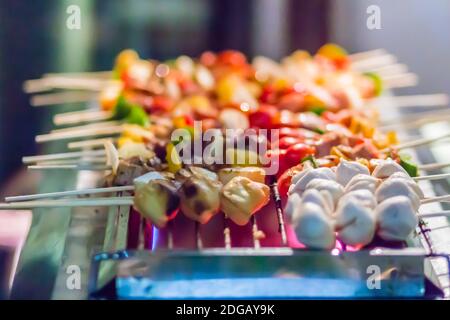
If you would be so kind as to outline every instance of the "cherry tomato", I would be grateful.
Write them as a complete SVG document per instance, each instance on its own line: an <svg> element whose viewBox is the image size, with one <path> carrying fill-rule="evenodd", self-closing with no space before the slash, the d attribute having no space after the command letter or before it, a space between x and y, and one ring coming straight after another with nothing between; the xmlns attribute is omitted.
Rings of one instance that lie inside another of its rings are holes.
<svg viewBox="0 0 450 320"><path fill-rule="evenodd" d="M286 151L286 153L282 158L282 160L288 168L293 166L299 164L302 159L309 155L314 155L315 153L315 147L301 143L299 143L289 147Z"/></svg>
<svg viewBox="0 0 450 320"><path fill-rule="evenodd" d="M258 109L259 110L254 112L249 115L250 126L253 127L265 129L272 129L274 124L273 120L277 114L279 110L275 107L270 105L263 105Z"/></svg>
<svg viewBox="0 0 450 320"><path fill-rule="evenodd" d="M288 169L282 174L280 176L277 181L278 189L281 197L283 198L287 196L288 191L291 184L291 180L294 175L303 170L303 164L299 164L295 166Z"/></svg>
<svg viewBox="0 0 450 320"><path fill-rule="evenodd" d="M303 139L297 138L299 137L286 136L281 138L280 138L274 147L278 148L279 149L287 149L293 145L303 142Z"/></svg>

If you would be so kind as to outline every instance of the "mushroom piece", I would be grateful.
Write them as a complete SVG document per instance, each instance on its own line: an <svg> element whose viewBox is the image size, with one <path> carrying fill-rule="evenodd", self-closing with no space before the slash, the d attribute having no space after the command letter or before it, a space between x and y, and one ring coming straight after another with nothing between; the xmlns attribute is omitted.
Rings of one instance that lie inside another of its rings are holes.
<svg viewBox="0 0 450 320"><path fill-rule="evenodd" d="M421 200L425 197L423 192L419 185L412 179L409 175L402 172L396 172L387 178L386 180L391 180L389 181L396 180L403 180L417 195Z"/></svg>
<svg viewBox="0 0 450 320"><path fill-rule="evenodd" d="M397 196L388 199L379 204L376 209L375 214L378 226L378 233L380 237L386 240L399 241L407 240L408 236L413 232L416 227L418 222L418 218L416 214L416 211L409 198L404 196Z"/></svg>
<svg viewBox="0 0 450 320"><path fill-rule="evenodd" d="M366 175L370 175L370 172L368 168L362 164L358 162L354 161L347 161L344 159L342 159L339 164L336 168L336 179L338 183L345 187L348 183L355 175L359 174Z"/></svg>
<svg viewBox="0 0 450 320"><path fill-rule="evenodd" d="M157 172L151 173L152 177L148 176L148 180L145 184L143 180L136 181L135 186L134 207L142 216L152 221L153 224L159 228L165 227L168 221L175 217L179 207L180 199L177 193L178 191L178 186L173 182L167 179L165 179Z"/></svg>
<svg viewBox="0 0 450 320"><path fill-rule="evenodd" d="M380 161L380 162L375 168L372 174L374 177L383 179L388 177L397 172L401 172L407 174L407 173L403 167L392 159L386 159L388 160Z"/></svg>
<svg viewBox="0 0 450 320"><path fill-rule="evenodd" d="M181 209L184 214L191 219L199 222L203 224L207 223L220 209L220 191L222 187L222 183L216 179L213 179L215 174L205 169L192 167L183 177L184 181L179 191L181 202Z"/></svg>
<svg viewBox="0 0 450 320"><path fill-rule="evenodd" d="M420 199L417 195L408 185L404 180L394 179L391 180L387 179L382 183L376 191L375 196L379 204L386 200L393 197L400 196L406 196L410 201L413 207L416 212L420 206Z"/></svg>
<svg viewBox="0 0 450 320"><path fill-rule="evenodd" d="M289 189L289 194L296 192L300 192L300 196L306 188L307 184L314 179L323 179L331 181L335 181L336 177L335 173L329 168L319 168L315 169L310 169L300 172L293 177L291 181L291 185Z"/></svg>
<svg viewBox="0 0 450 320"><path fill-rule="evenodd" d="M219 170L218 173L219 180L225 185L226 184L235 177L240 176L245 177L255 182L265 183L265 172L263 168L257 167L234 167L232 168L224 168Z"/></svg>
<svg viewBox="0 0 450 320"><path fill-rule="evenodd" d="M338 183L335 181L323 179L312 179L308 184L305 189L307 190L310 189L315 189L319 191L325 191L329 193L331 197L333 205L333 209L334 209L339 199L343 196L344 192L344 188Z"/></svg>
<svg viewBox="0 0 450 320"><path fill-rule="evenodd" d="M234 177L224 186L220 195L221 205L221 209L227 217L237 224L242 226L247 224L251 216L268 203L270 198L270 190L268 186L262 183L255 182L245 177Z"/></svg>
<svg viewBox="0 0 450 320"><path fill-rule="evenodd" d="M319 205L311 202L307 202L302 204L296 215L293 216L293 226L298 240L306 246L306 247L314 249L332 249L335 244L335 234L332 220Z"/></svg>
<svg viewBox="0 0 450 320"><path fill-rule="evenodd" d="M370 190L364 189L358 189L348 192L346 192L340 199L338 203L338 208L344 204L350 199L354 199L356 201L360 204L370 209L375 209L377 203L376 199L374 195Z"/></svg>
<svg viewBox="0 0 450 320"><path fill-rule="evenodd" d="M357 174L349 181L345 187L345 192L349 192L363 189L368 190L374 194L376 190L381 181L382 180L363 174Z"/></svg>
<svg viewBox="0 0 450 320"><path fill-rule="evenodd" d="M357 247L361 247L371 242L375 234L376 224L375 214L373 213L372 209L359 202L357 198L353 197L342 198L339 204L336 214L336 222L335 226L338 233L338 238L342 240L345 244Z"/></svg>

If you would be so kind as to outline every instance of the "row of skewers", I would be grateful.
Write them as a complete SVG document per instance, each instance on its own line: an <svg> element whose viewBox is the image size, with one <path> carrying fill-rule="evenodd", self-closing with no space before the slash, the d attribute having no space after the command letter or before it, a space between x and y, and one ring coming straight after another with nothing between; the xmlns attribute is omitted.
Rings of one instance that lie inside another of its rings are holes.
<svg viewBox="0 0 450 320"><path fill-rule="evenodd" d="M106 170L105 187L6 198L7 204L0 204L0 209L66 206L132 206L157 228L171 227L179 212L199 224L206 224L221 211L226 222L242 226L252 223L252 235L256 244L266 236L258 229L256 218L274 202L282 243L317 249L332 249L336 244L336 237L345 245L360 248L372 242L376 233L385 240L404 241L416 227L420 204L434 201L447 201L447 197L425 198L416 181L430 179L445 179L447 175L417 176L420 169L442 168L449 164L433 164L421 168L399 154L400 150L447 139L450 133L436 138L399 143L396 132L378 129L378 110L373 105L384 87L398 87L415 84L417 79L403 65L395 64L391 55L379 50L350 55L337 45L327 44L313 56L299 50L278 63L264 57L256 57L251 65L240 52L228 51L217 54L205 52L198 60L183 56L171 61L142 60L134 51L126 50L118 55L113 72L77 75L49 75L39 80L32 80L24 85L27 91L33 93L55 89L70 90L38 96L32 100L38 104L80 101L93 95L77 95L79 90L99 92L99 110L92 109L54 116L55 125L73 125L35 138L37 142L70 140L68 148L92 148L92 150L26 157L23 162L36 169ZM267 163L247 161L253 156L248 146L227 148L223 140L218 139L202 147L202 152L211 147L231 156L223 162L192 165L194 159L183 162L176 151L179 144L190 145L203 138L196 130L196 121L201 121L199 129L239 130L250 139L267 144L268 149L263 156ZM419 105L447 105L448 97L441 95L414 97L398 97L405 107L413 100ZM65 199L73 196L110 193L130 192L132 196L80 199ZM171 134L179 128L189 133L175 142ZM230 243L230 232L226 226L224 233L226 245ZM272 136L261 136L262 129L277 133ZM277 172L268 174L268 167L278 167ZM235 161L240 153L245 162ZM448 215L447 211L427 215ZM283 209L289 223L285 227Z"/></svg>

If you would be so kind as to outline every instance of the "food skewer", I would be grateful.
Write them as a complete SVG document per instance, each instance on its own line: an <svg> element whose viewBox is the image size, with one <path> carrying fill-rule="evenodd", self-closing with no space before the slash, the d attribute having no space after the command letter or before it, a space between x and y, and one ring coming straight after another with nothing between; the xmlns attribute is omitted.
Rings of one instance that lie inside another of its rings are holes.
<svg viewBox="0 0 450 320"><path fill-rule="evenodd" d="M409 95L403 96L383 97L377 98L376 102L383 102L383 100L394 103L396 107L445 107L449 106L450 102L449 96L446 94L424 94L422 95Z"/></svg>
<svg viewBox="0 0 450 320"><path fill-rule="evenodd" d="M67 170L86 171L100 171L111 170L112 168L111 166L105 165L80 164L72 165L68 164L66 165L31 165L27 167L28 169L33 170L56 170L54 169L63 170Z"/></svg>
<svg viewBox="0 0 450 320"><path fill-rule="evenodd" d="M61 140L66 140L78 138L97 136L104 136L116 134L119 134L123 132L123 127L119 125L119 126L104 127L98 128L90 128L84 129L77 131L64 132L60 132L45 134L36 136L35 142L40 143Z"/></svg>

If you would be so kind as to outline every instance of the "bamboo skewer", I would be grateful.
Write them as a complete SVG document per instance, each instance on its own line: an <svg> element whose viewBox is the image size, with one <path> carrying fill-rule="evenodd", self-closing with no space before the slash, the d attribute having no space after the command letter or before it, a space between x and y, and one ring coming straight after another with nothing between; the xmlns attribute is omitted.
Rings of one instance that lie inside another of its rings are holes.
<svg viewBox="0 0 450 320"><path fill-rule="evenodd" d="M44 165L42 166L49 165L67 165L88 164L104 164L108 161L106 157L88 157L86 158L73 159L63 160L52 160L48 161L36 162L36 165Z"/></svg>
<svg viewBox="0 0 450 320"><path fill-rule="evenodd" d="M72 77L54 76L56 77L49 77L38 79L25 81L24 86L24 91L27 93L34 93L52 90L53 89L83 90L92 91L96 92L100 91L105 87L109 80L105 80L92 78Z"/></svg>
<svg viewBox="0 0 450 320"><path fill-rule="evenodd" d="M84 164L80 164L72 165L69 164L65 165L31 165L27 167L28 169L33 170L52 170L56 169L61 170L68 170L87 171L99 171L112 170L112 167L109 165L96 165Z"/></svg>
<svg viewBox="0 0 450 320"><path fill-rule="evenodd" d="M450 162L445 162L447 163L438 163L424 164L419 166L419 169L422 170L427 171L443 169L443 168L448 167L450 166Z"/></svg>
<svg viewBox="0 0 450 320"><path fill-rule="evenodd" d="M374 57L381 56L387 54L387 51L384 49L373 49L375 50L371 50L360 52L354 53L349 55L350 60L353 62L369 59Z"/></svg>
<svg viewBox="0 0 450 320"><path fill-rule="evenodd" d="M397 58L394 55L390 54L382 54L380 55L373 56L362 60L357 61L353 61L352 66L353 69L360 71L369 71L383 66L395 64L397 62Z"/></svg>
<svg viewBox="0 0 450 320"><path fill-rule="evenodd" d="M54 129L50 131L50 133L69 132L78 132L78 131L87 129L105 127L111 127L123 124L119 121L100 121L102 122L93 123L77 126L64 128Z"/></svg>
<svg viewBox="0 0 450 320"><path fill-rule="evenodd" d="M438 174L434 175L422 176L414 177L413 179L416 181L425 181L423 180L431 181L443 179L447 179L450 178L450 173L446 173L442 174Z"/></svg>
<svg viewBox="0 0 450 320"><path fill-rule="evenodd" d="M450 121L450 114L446 114L448 115L443 115L439 117L440 116L418 119L410 122L402 123L395 123L384 125L379 127L379 130L385 131L388 130L392 130L396 128L400 125L405 129L412 129L419 128L429 123L446 121Z"/></svg>
<svg viewBox="0 0 450 320"><path fill-rule="evenodd" d="M110 71L94 71L92 72L76 72L54 73L47 73L43 75L43 78L53 78L57 77L72 78L88 78L105 79L109 79L112 77L113 73Z"/></svg>
<svg viewBox="0 0 450 320"><path fill-rule="evenodd" d="M400 150L408 148L413 148L425 145L445 139L450 137L450 132L440 136L431 138L424 138L415 140L401 144L396 145L394 149ZM388 152L392 149L390 148L385 148L387 149L382 150L382 152Z"/></svg>
<svg viewBox="0 0 450 320"><path fill-rule="evenodd" d="M107 120L111 119L113 117L113 113L111 111L97 110L85 110L73 112L63 113L55 115L53 119L54 124L59 126L62 125L75 124L85 122L93 122Z"/></svg>
<svg viewBox="0 0 450 320"><path fill-rule="evenodd" d="M446 210L446 211L435 212L425 213L420 213L417 215L421 218L427 218L440 217L444 216L446 217L450 217L450 210Z"/></svg>
<svg viewBox="0 0 450 320"><path fill-rule="evenodd" d="M83 199L74 199L66 200L68 199L50 200L38 200L4 203L0 203L0 209L26 209L41 208L64 207L89 207L106 206L110 206L133 205L133 197L111 197L107 198Z"/></svg>
<svg viewBox="0 0 450 320"><path fill-rule="evenodd" d="M6 197L5 200L7 202L15 202L32 200L43 199L48 199L61 198L69 196L84 196L93 194L106 193L112 193L126 191L133 191L135 186L114 186L116 187L94 188L84 189L78 190L74 190L55 192L48 193L36 194L17 196Z"/></svg>
<svg viewBox="0 0 450 320"><path fill-rule="evenodd" d="M98 139L86 140L76 141L68 143L68 148L71 149L91 148L95 147L99 147L103 148L104 147L104 143L107 142L115 143L117 139L109 138L102 138Z"/></svg>
<svg viewBox="0 0 450 320"><path fill-rule="evenodd" d="M82 130L67 132L59 132L40 135L36 136L36 142L39 143L61 140L67 140L77 138L87 137L94 136L100 136L118 134L124 131L122 126L113 126L109 127L95 128L97 127L82 129Z"/></svg>
<svg viewBox="0 0 450 320"><path fill-rule="evenodd" d="M446 94L425 94L421 95L396 96L391 97L379 98L375 102L383 102L383 100L387 100L387 102L393 102L396 107L427 107L448 106L450 102L449 96Z"/></svg>
<svg viewBox="0 0 450 320"><path fill-rule="evenodd" d="M90 92L76 91L71 92L62 92L43 94L35 95L31 97L30 102L31 106L35 107L55 105L63 104L68 103L77 103L93 101L97 99L98 95Z"/></svg>
<svg viewBox="0 0 450 320"><path fill-rule="evenodd" d="M398 64L387 65L372 69L371 72L375 73L381 77L384 77L399 74L404 74L408 72L408 67L404 64L396 63Z"/></svg>
<svg viewBox="0 0 450 320"><path fill-rule="evenodd" d="M87 157L104 156L106 151L102 150L95 150L91 151L83 151L73 152L61 153L42 155L30 156L26 156L21 159L24 164L40 162L45 161L55 160L72 159L83 157Z"/></svg>
<svg viewBox="0 0 450 320"><path fill-rule="evenodd" d="M418 83L418 77L416 74L412 73L404 73L406 74L401 74L393 75L382 77L383 85L386 88L400 88L416 86Z"/></svg>

